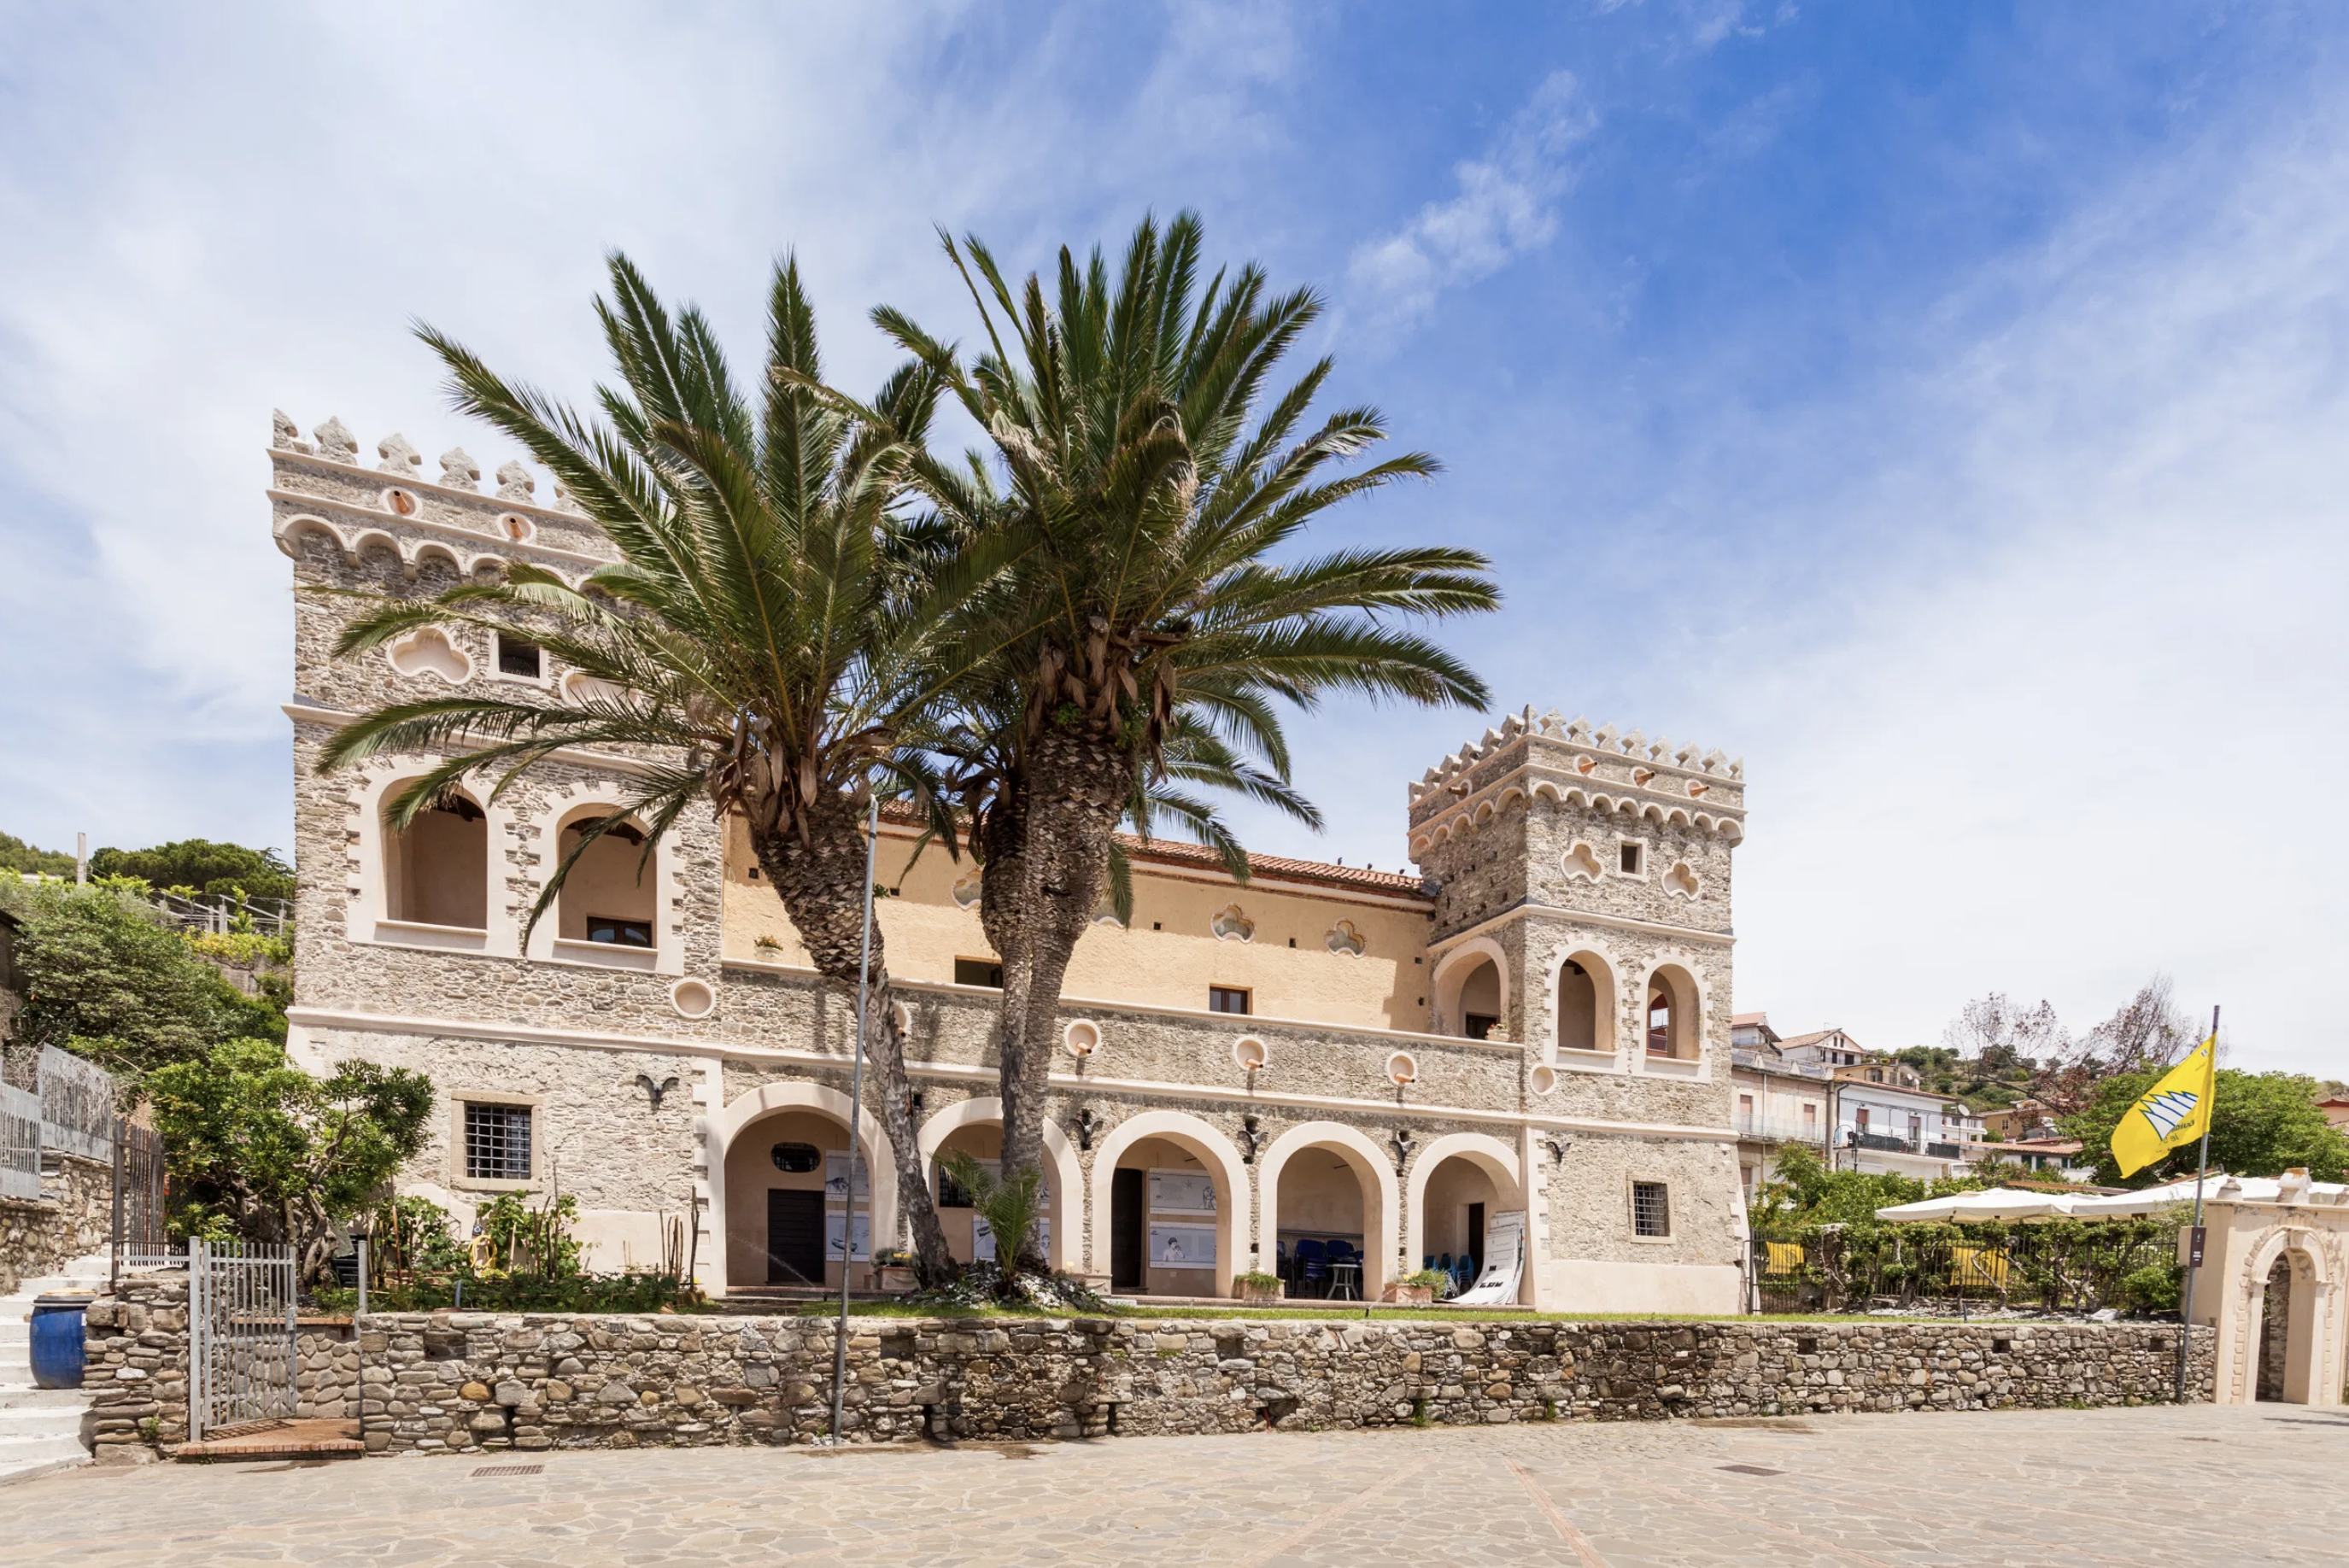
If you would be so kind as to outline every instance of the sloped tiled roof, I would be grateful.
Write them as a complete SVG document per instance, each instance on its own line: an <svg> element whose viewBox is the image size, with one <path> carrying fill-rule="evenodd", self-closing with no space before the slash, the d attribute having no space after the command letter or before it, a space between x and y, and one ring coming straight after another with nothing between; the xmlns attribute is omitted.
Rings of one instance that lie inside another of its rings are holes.
<svg viewBox="0 0 2349 1568"><path fill-rule="evenodd" d="M1423 898L1422 879L1414 875L1289 858L1252 853L1247 857L1252 875L1308 882L1394 896ZM1146 841L1133 835L1119 834L1117 839L1132 860L1220 871L1224 867L1221 854L1211 847L1156 838Z"/></svg>

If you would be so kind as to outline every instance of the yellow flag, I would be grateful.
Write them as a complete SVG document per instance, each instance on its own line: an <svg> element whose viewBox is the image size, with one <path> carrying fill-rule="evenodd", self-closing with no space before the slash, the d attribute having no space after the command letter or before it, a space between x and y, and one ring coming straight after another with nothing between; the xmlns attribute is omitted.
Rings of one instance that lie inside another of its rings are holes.
<svg viewBox="0 0 2349 1568"><path fill-rule="evenodd" d="M2125 1113L2112 1135L2110 1148L2124 1177L2158 1160L2167 1150L2200 1140L2208 1124L2215 1093L2215 1035L2168 1072Z"/></svg>

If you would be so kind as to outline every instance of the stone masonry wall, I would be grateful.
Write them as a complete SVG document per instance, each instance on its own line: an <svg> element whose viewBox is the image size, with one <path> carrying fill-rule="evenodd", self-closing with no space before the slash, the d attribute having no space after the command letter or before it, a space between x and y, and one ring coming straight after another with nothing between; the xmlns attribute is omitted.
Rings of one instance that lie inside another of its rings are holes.
<svg viewBox="0 0 2349 1568"><path fill-rule="evenodd" d="M846 1429L856 1441L912 1441L927 1436L1028 1439L1571 1419L1632 1419L2168 1402L2178 1330L2171 1326L1338 1321L866 1319L852 1325ZM826 1429L833 1326L824 1319L492 1314L440 1312L362 1318L356 1346L305 1342L305 1414L349 1397L353 1360L370 1453L792 1443ZM175 1442L186 1434L184 1281L138 1281L92 1309L89 1332L98 1443ZM2209 1332L2197 1331L2192 1387L2209 1387Z"/></svg>
<svg viewBox="0 0 2349 1568"><path fill-rule="evenodd" d="M64 1262L105 1249L111 1234L111 1169L105 1163L68 1155L58 1158L57 1170L43 1174L43 1198L37 1203L0 1198L0 1295L15 1295L24 1280L51 1274Z"/></svg>

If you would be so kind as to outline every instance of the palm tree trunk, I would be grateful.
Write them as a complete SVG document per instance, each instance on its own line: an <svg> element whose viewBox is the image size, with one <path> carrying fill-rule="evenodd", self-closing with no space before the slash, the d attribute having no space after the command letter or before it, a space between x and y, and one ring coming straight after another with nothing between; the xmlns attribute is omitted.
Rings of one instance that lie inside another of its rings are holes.
<svg viewBox="0 0 2349 1568"><path fill-rule="evenodd" d="M1105 877L1113 831L1129 797L1133 761L1123 748L1082 737L1048 732L1030 751L1029 765L990 825L982 900L982 921L1003 965L1004 994L999 1023L999 1083L1004 1109L1001 1168L1007 1179L1020 1171L1041 1168L1043 1112L1054 1056L1061 991L1073 948L1091 924ZM1049 1266L1032 1232L1019 1263L1021 1268L1043 1273Z"/></svg>
<svg viewBox="0 0 2349 1568"><path fill-rule="evenodd" d="M844 799L804 813L800 830L752 834L753 851L801 936L817 970L854 997L860 975L864 926L863 893L865 850L863 824L854 801ZM867 1064L874 1075L872 1105L890 1143L901 1204L909 1222L919 1274L926 1284L943 1284L957 1273L931 1195L913 1120L910 1086L882 932L876 918L871 933L871 962L865 975ZM875 1234L874 1247L887 1243Z"/></svg>

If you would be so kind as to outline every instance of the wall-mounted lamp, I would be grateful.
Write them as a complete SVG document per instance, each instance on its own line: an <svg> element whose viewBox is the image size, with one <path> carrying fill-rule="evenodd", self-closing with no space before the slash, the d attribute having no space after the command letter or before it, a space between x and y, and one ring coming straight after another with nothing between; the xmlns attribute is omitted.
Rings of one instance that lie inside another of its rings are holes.
<svg viewBox="0 0 2349 1568"><path fill-rule="evenodd" d="M668 1093L677 1088L680 1080L676 1075L671 1075L657 1085L647 1074L638 1073L634 1082L647 1094L652 1113L657 1115L663 1100Z"/></svg>
<svg viewBox="0 0 2349 1568"><path fill-rule="evenodd" d="M1242 1119L1240 1135L1243 1147L1243 1163L1252 1165L1262 1142L1258 1119L1254 1116L1247 1116Z"/></svg>
<svg viewBox="0 0 2349 1568"><path fill-rule="evenodd" d="M1079 1146L1081 1150L1090 1151L1096 1129L1102 1124L1092 1109L1089 1107L1079 1109L1076 1119Z"/></svg>

